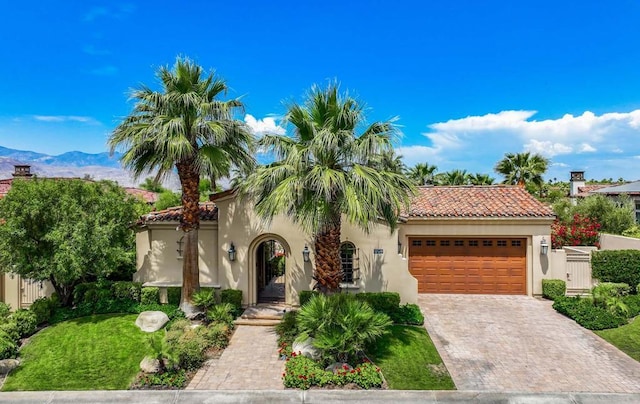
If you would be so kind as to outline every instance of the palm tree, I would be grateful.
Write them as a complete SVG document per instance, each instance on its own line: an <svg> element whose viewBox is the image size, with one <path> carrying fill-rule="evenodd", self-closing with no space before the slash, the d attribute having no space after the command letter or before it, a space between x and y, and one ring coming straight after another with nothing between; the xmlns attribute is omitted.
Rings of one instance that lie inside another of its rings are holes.
<svg viewBox="0 0 640 404"><path fill-rule="evenodd" d="M382 152L378 155L370 156L370 160L369 165L379 168L383 170L387 170L399 174L404 173L406 168L402 160L402 155L396 154L394 149L390 149Z"/></svg>
<svg viewBox="0 0 640 404"><path fill-rule="evenodd" d="M464 170L455 169L450 171L439 174L437 179L438 181L438 185L468 185L470 181L470 175Z"/></svg>
<svg viewBox="0 0 640 404"><path fill-rule="evenodd" d="M365 128L359 136L355 133L365 122L363 106L347 94L339 94L338 83L330 83L326 89L313 86L304 104L291 104L283 121L294 126L293 136L279 135L265 135L258 144L275 155L276 162L260 168L247 178L242 190L256 198L256 212L268 220L281 213L288 215L314 238L316 288L325 293L337 290L342 277L340 253L342 215L366 232L382 219L394 230L401 208L408 206L413 190L412 182L403 175L375 163L384 153L392 150L392 138L398 132L392 122L376 122Z"/></svg>
<svg viewBox="0 0 640 404"><path fill-rule="evenodd" d="M408 173L409 177L417 183L417 185L430 185L434 184L435 180L435 173L437 170L437 166L426 163L419 163L410 169Z"/></svg>
<svg viewBox="0 0 640 404"><path fill-rule="evenodd" d="M145 86L133 90L131 96L136 102L132 112L115 129L108 141L112 153L117 149L125 150L120 161L137 176L150 172L157 172L156 178L161 178L176 168L181 184L183 213L179 228L184 234L183 270L181 308L185 313L191 315L196 310L191 301L193 293L199 289L198 245L199 213L199 184L201 175L209 175L226 170L231 164L245 167L255 164L252 152L254 138L244 123L234 118L234 112L244 106L236 99L221 101L216 98L227 92L227 83L212 72L205 75L202 68L189 59L178 58L172 69L161 67L157 73L162 89L156 92Z"/></svg>
<svg viewBox="0 0 640 404"><path fill-rule="evenodd" d="M477 173L469 176L469 182L473 185L490 185L494 184L495 180L496 179L487 174Z"/></svg>
<svg viewBox="0 0 640 404"><path fill-rule="evenodd" d="M494 170L505 177L503 184L517 185L524 187L526 183L530 182L541 188L544 181L542 176L546 171L550 161L539 154L532 154L529 152L521 153L507 153L504 158L497 163Z"/></svg>

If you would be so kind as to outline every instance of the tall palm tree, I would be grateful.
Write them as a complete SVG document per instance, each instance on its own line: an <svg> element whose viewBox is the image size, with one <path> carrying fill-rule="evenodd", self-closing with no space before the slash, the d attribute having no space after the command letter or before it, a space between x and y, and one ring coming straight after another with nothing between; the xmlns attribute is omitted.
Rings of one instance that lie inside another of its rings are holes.
<svg viewBox="0 0 640 404"><path fill-rule="evenodd" d="M546 171L550 161L539 154L532 154L529 152L521 153L507 153L504 158L497 163L494 170L505 177L503 183L507 184L518 185L524 187L526 183L530 182L539 187L541 187L544 181L542 176Z"/></svg>
<svg viewBox="0 0 640 404"><path fill-rule="evenodd" d="M161 86L161 91L155 91L145 86L133 90L131 96L136 102L132 112L115 129L108 141L112 154L117 148L124 151L120 161L137 176L150 172L157 172L157 179L164 176L176 168L181 184L183 213L179 228L184 234L183 270L181 308L184 312L191 315L196 310L191 301L192 294L199 289L198 245L199 213L199 183L202 174L208 175L227 170L230 164L247 167L255 164L252 152L254 138L244 123L234 118L235 111L243 107L242 103L235 99L224 101L216 99L227 92L226 82L212 72L205 75L202 68L187 58L178 58L172 69L161 67L157 73Z"/></svg>
<svg viewBox="0 0 640 404"><path fill-rule="evenodd" d="M402 155L396 154L394 148L389 150L383 151L380 155L372 156L371 157L370 165L379 168L383 170L387 170L399 174L404 173L406 168L402 159Z"/></svg>
<svg viewBox="0 0 640 404"><path fill-rule="evenodd" d="M417 183L417 185L431 185L435 183L435 174L438 169L436 165L431 165L427 163L417 163L414 167L410 168L408 173L409 177Z"/></svg>
<svg viewBox="0 0 640 404"><path fill-rule="evenodd" d="M375 163L384 153L392 150L392 138L398 132L392 122L376 122L365 128L360 135L356 133L365 120L363 106L347 94L339 94L338 83L330 83L326 89L313 86L304 104L291 104L283 120L294 127L293 136L279 135L265 135L258 144L275 155L276 162L260 168L245 180L243 190L256 198L256 212L268 220L281 213L288 215L314 238L316 288L326 293L337 290L342 277L340 255L342 214L350 222L367 231L381 219L394 229L401 209L408 205L413 189L412 182L402 174Z"/></svg>
<svg viewBox="0 0 640 404"><path fill-rule="evenodd" d="M470 175L464 170L455 169L450 171L439 174L437 179L438 185L468 185L470 182Z"/></svg>
<svg viewBox="0 0 640 404"><path fill-rule="evenodd" d="M475 185L490 185L494 184L495 180L496 179L487 174L477 173L469 176L469 180L470 184Z"/></svg>

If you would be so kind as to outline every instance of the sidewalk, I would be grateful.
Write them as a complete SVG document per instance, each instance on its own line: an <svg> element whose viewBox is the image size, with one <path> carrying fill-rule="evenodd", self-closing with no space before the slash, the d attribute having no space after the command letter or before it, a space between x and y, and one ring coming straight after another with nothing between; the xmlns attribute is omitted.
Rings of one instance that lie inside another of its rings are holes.
<svg viewBox="0 0 640 404"><path fill-rule="evenodd" d="M209 360L196 374L187 387L187 390L279 390L283 389L282 376L284 369L284 361L279 360L277 341L277 335L272 327L239 325L235 331L229 345L224 351L219 359Z"/></svg>

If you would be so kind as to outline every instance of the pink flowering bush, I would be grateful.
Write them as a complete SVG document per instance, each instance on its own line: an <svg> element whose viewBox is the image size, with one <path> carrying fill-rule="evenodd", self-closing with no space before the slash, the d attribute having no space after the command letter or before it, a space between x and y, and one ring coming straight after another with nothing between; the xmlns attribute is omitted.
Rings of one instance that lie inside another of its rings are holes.
<svg viewBox="0 0 640 404"><path fill-rule="evenodd" d="M575 214L571 223L563 223L557 220L553 223L551 236L552 248L557 249L566 246L594 246L599 247L599 232L601 225L595 220L588 217Z"/></svg>

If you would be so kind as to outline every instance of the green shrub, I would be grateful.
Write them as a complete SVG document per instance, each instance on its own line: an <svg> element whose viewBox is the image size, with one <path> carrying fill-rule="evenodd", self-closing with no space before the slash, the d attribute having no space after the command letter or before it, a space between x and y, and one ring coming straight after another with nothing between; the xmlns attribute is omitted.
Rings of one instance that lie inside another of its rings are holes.
<svg viewBox="0 0 640 404"><path fill-rule="evenodd" d="M150 388L175 389L181 389L186 385L187 379L185 369L179 369L175 370L171 369L161 373L153 374L144 374L139 378L138 384L143 387Z"/></svg>
<svg viewBox="0 0 640 404"><path fill-rule="evenodd" d="M17 324L14 320L8 321L8 320L0 325L0 335L5 335L15 342L17 342L21 338L20 331Z"/></svg>
<svg viewBox="0 0 640 404"><path fill-rule="evenodd" d="M363 353L366 344L374 341L388 332L388 328L392 323L387 315L374 310L365 302L355 299L351 294L336 294L329 296L321 295L315 296L299 310L297 318L301 333L297 340L303 341L310 337L314 338L313 344L322 351L325 362L330 363L339 361L344 362L354 361L357 357Z"/></svg>
<svg viewBox="0 0 640 404"><path fill-rule="evenodd" d="M551 300L555 300L559 297L564 297L566 292L566 283L564 280L556 279L542 279L542 293L543 297Z"/></svg>
<svg viewBox="0 0 640 404"><path fill-rule="evenodd" d="M619 327L627 323L627 319L621 316L615 314L604 308L594 305L592 300L587 298L582 298L578 297L564 297L556 299L553 305L554 309L572 319L585 328L592 330L599 330Z"/></svg>
<svg viewBox="0 0 640 404"><path fill-rule="evenodd" d="M628 317L635 317L640 314L640 293L635 295L628 295L621 298L623 302L628 308Z"/></svg>
<svg viewBox="0 0 640 404"><path fill-rule="evenodd" d="M302 306L306 304L313 296L316 296L320 294L320 292L314 290L312 291L304 290L299 292L299 300L300 306Z"/></svg>
<svg viewBox="0 0 640 404"><path fill-rule="evenodd" d="M231 327L233 324L235 307L229 303L221 303L214 306L207 311L207 321L209 322L222 324Z"/></svg>
<svg viewBox="0 0 640 404"><path fill-rule="evenodd" d="M356 299L366 302L373 309L378 312L386 314L390 316L398 310L401 301L399 293L393 292L365 292L356 294Z"/></svg>
<svg viewBox="0 0 640 404"><path fill-rule="evenodd" d="M16 324L21 337L26 337L31 335L36 331L37 322L36 315L32 312L28 310L24 309L19 309L14 312L9 316L8 321L14 321Z"/></svg>
<svg viewBox="0 0 640 404"><path fill-rule="evenodd" d="M74 305L79 305L83 303L94 303L100 300L107 299L113 299L114 297L111 289L113 282L109 281L102 281L98 282L89 282L76 285L73 292L73 301Z"/></svg>
<svg viewBox="0 0 640 404"><path fill-rule="evenodd" d="M51 299L46 297L42 297L34 301L29 308L30 311L33 312L36 318L36 323L39 325L48 322L53 312L54 308L54 304Z"/></svg>
<svg viewBox="0 0 640 404"><path fill-rule="evenodd" d="M298 311L287 311L284 315L280 323L276 325L275 330L278 336L278 341L279 345L286 344L291 345L300 332L297 322Z"/></svg>
<svg viewBox="0 0 640 404"><path fill-rule="evenodd" d="M200 334L207 342L208 346L212 346L218 348L224 348L228 345L229 339L229 328L227 324L221 323L215 323L207 326L203 326L196 328L196 332Z"/></svg>
<svg viewBox="0 0 640 404"><path fill-rule="evenodd" d="M191 326L191 321L187 319L177 319L171 323L166 330L171 331L184 331L190 328Z"/></svg>
<svg viewBox="0 0 640 404"><path fill-rule="evenodd" d="M628 295L630 289L628 284L620 283L616 283L605 282L593 287L592 290L593 301L595 305L608 310L614 314L627 317L629 313L629 309L628 308L621 298L624 296Z"/></svg>
<svg viewBox="0 0 640 404"><path fill-rule="evenodd" d="M404 304L406 305L399 306L397 310L393 312L391 316L390 316L394 323L398 324L419 325L424 325L424 317L421 311L419 306L415 304Z"/></svg>
<svg viewBox="0 0 640 404"><path fill-rule="evenodd" d="M115 299L126 300L132 300L140 303L141 298L141 294L142 284L138 282L118 281L113 283L112 288L112 293Z"/></svg>
<svg viewBox="0 0 640 404"><path fill-rule="evenodd" d="M192 297L192 300L195 305L201 308L206 312L210 308L216 304L216 297L213 289L207 288L202 288L202 289L194 293Z"/></svg>
<svg viewBox="0 0 640 404"><path fill-rule="evenodd" d="M143 287L141 291L140 303L144 305L159 304L159 287Z"/></svg>
<svg viewBox="0 0 640 404"><path fill-rule="evenodd" d="M607 250L603 251L593 251L591 261L593 277L603 282L625 283L634 287L640 283L640 250Z"/></svg>
<svg viewBox="0 0 640 404"><path fill-rule="evenodd" d="M167 299L169 304L174 305L180 305L181 293L181 287L168 287L167 290Z"/></svg>
<svg viewBox="0 0 640 404"><path fill-rule="evenodd" d="M346 369L340 370L335 373L325 370L316 362L311 359L304 356L296 356L294 352L285 365L285 372L283 376L283 383L286 388L297 388L305 390L313 386L323 387L328 385L341 386L349 384L354 384L364 389L374 388L382 386L383 381L380 369L369 362L362 363L351 370Z"/></svg>
<svg viewBox="0 0 640 404"><path fill-rule="evenodd" d="M7 304L3 302L0 302L0 322L2 319L6 319L9 315L11 311L11 307Z"/></svg>
<svg viewBox="0 0 640 404"><path fill-rule="evenodd" d="M204 352L209 346L208 342L202 334L193 329L186 329L178 339L176 343L170 345L170 348L178 359L180 368L187 370L193 370L199 368L205 360Z"/></svg>
<svg viewBox="0 0 640 404"><path fill-rule="evenodd" d="M236 314L242 311L242 291L235 289L226 289L221 291L221 303L230 303L234 308Z"/></svg>
<svg viewBox="0 0 640 404"><path fill-rule="evenodd" d="M0 359L4 359L15 358L18 352L18 347L16 341L9 336L1 332L0 333Z"/></svg>

